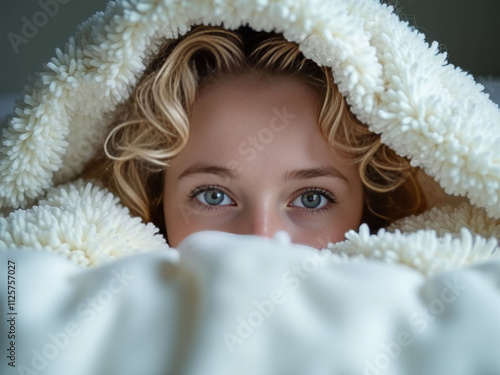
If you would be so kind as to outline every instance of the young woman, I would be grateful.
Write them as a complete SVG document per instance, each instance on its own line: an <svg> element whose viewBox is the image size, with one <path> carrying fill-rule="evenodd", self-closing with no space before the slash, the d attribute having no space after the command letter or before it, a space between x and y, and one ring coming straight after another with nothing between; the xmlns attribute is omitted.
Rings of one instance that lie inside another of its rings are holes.
<svg viewBox="0 0 500 375"><path fill-rule="evenodd" d="M279 230L287 231L294 242L322 248L329 242L341 241L348 230L357 229L361 223L368 223L372 232L405 215L418 214L425 210L427 203L418 169L411 167L408 160L397 155L380 141L380 136L373 133L353 116L334 82L331 69L319 66L301 53L298 45L275 33L256 32L245 26L233 32L220 27L198 26L176 41L165 42L158 56L148 67L128 100L115 111L103 149L86 167L83 176L101 183L119 196L122 202L146 222L151 221L164 230L171 246L175 247L189 234L203 230L217 230L234 233L271 236Z"/></svg>
<svg viewBox="0 0 500 375"><path fill-rule="evenodd" d="M93 375L304 374L462 374L500 374L500 312L500 160L498 156L500 112L468 75L447 64L444 56L379 0L182 0L117 0L86 22L35 78L15 116L3 131L0 154L0 251L0 278L9 284L0 289L0 314L7 324L2 339L8 360L0 361L0 373ZM418 166L450 194L467 196L466 202L432 207L427 190L433 187Z"/></svg>

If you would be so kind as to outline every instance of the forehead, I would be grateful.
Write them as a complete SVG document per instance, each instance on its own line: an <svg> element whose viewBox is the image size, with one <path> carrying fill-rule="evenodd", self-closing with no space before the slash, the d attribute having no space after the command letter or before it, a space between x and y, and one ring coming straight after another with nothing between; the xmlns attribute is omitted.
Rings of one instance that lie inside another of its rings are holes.
<svg viewBox="0 0 500 375"><path fill-rule="evenodd" d="M207 82L200 89L191 112L189 137L186 146L172 161L171 167L185 168L194 163L207 163L225 166L231 161L242 167L243 174L252 175L276 175L280 170L294 168L310 168L317 165L338 164L340 158L320 132L318 121L322 100L320 94L302 79L291 77L282 77L258 78L246 76L242 77L229 77Z"/></svg>
<svg viewBox="0 0 500 375"><path fill-rule="evenodd" d="M289 138L299 135L305 140L313 135L320 135L317 122L321 103L320 94L301 79L289 77L265 77L244 76L242 77L227 77L209 82L201 87L193 107L190 125L190 137L193 142L200 141L216 147L222 143L228 143L242 141L259 135L271 137L271 133L280 133L280 137L273 137L275 142L281 138Z"/></svg>

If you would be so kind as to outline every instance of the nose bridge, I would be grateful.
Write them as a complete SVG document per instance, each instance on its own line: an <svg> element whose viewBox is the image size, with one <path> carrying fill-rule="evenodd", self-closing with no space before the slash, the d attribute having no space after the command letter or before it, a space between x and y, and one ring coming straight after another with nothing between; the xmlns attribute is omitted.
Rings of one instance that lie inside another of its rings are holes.
<svg viewBox="0 0 500 375"><path fill-rule="evenodd" d="M283 214L277 205L272 203L271 201L261 200L263 201L256 202L247 214L247 233L267 237L271 237L278 231L284 229L284 218Z"/></svg>

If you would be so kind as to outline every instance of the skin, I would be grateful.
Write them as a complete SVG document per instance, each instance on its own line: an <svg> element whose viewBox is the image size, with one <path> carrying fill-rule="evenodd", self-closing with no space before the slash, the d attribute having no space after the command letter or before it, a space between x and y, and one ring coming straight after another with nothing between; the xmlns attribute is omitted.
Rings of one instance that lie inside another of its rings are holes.
<svg viewBox="0 0 500 375"><path fill-rule="evenodd" d="M287 231L293 242L321 248L344 239L346 231L358 228L361 222L363 207L363 188L356 166L330 146L319 130L318 121L321 99L318 93L304 81L291 77L245 77L225 77L206 82L199 90L191 115L190 136L187 144L166 169L163 197L167 236L170 246L175 247L190 234L205 230L214 230L239 234L250 234L271 237L279 230Z"/></svg>

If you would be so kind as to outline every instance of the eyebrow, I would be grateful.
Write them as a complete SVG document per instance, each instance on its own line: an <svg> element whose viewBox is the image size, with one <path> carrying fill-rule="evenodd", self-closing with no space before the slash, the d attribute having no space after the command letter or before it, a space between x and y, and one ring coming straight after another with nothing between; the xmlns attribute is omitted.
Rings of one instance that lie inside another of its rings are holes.
<svg viewBox="0 0 500 375"><path fill-rule="evenodd" d="M195 164L182 172L178 179L179 180L185 177L190 176L196 174L212 174L224 178L237 179L240 177L235 170L224 167L214 165L200 164Z"/></svg>
<svg viewBox="0 0 500 375"><path fill-rule="evenodd" d="M283 177L283 182L288 182L288 181L304 179L309 179L319 177L327 177L339 179L344 181L348 185L349 181L340 171L333 167L320 167L316 168L302 169L293 170L286 172Z"/></svg>
<svg viewBox="0 0 500 375"><path fill-rule="evenodd" d="M283 175L282 180L284 182L288 182L294 180L298 180L309 179L319 177L328 177L342 180L349 185L349 180L338 170L333 167L329 166L327 167L323 167L300 169L292 170L288 171ZM238 179L239 176L236 170L220 166L199 163L192 166L183 171L178 178L178 180L196 174L212 174L223 178Z"/></svg>

